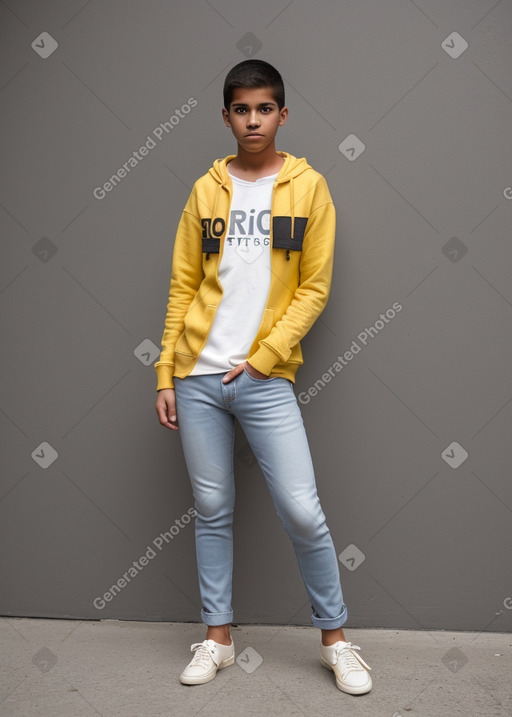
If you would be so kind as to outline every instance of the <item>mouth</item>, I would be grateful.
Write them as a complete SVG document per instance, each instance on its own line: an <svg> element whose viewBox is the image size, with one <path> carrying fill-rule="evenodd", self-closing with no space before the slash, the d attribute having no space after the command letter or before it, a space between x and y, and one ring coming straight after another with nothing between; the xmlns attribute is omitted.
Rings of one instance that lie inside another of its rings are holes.
<svg viewBox="0 0 512 717"><path fill-rule="evenodd" d="M247 137L263 137L263 135L259 133L253 132L252 132L245 135Z"/></svg>

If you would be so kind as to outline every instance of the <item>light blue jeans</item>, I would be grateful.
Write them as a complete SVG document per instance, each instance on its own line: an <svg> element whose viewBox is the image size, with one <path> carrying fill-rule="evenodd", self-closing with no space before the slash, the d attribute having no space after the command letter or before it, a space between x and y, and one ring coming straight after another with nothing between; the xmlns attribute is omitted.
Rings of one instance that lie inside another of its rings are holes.
<svg viewBox="0 0 512 717"><path fill-rule="evenodd" d="M277 513L293 545L301 574L311 605L313 626L324 629L333 629L341 626L347 621L347 609L343 600L337 556L318 496L310 452L302 418L291 381L281 377L257 379L244 371L229 383L222 384L223 373L175 378L176 407L184 455L191 482L196 511L195 530L197 565L202 606L201 617L205 625L221 625L233 622L233 611L231 607L233 555L232 523L235 499L234 464L234 421L238 419L267 482Z"/></svg>

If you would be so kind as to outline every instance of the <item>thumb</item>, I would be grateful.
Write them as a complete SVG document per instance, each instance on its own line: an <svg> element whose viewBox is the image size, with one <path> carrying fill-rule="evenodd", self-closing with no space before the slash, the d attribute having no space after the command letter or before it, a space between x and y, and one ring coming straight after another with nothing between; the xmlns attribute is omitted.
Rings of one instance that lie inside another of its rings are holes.
<svg viewBox="0 0 512 717"><path fill-rule="evenodd" d="M225 375L222 380L224 384L229 382L232 380L242 372L245 364L241 363L236 366L227 373Z"/></svg>

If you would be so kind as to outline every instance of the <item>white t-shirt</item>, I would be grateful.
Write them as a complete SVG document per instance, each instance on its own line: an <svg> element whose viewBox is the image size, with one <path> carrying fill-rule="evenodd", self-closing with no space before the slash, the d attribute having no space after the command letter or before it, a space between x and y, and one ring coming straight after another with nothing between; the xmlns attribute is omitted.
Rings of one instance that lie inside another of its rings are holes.
<svg viewBox="0 0 512 717"><path fill-rule="evenodd" d="M246 359L260 325L270 286L270 216L273 184L278 173L252 181L247 181L231 175L233 189L228 228L224 242L223 253L219 267L219 280L224 291L206 342L190 375L197 375L226 372Z"/></svg>

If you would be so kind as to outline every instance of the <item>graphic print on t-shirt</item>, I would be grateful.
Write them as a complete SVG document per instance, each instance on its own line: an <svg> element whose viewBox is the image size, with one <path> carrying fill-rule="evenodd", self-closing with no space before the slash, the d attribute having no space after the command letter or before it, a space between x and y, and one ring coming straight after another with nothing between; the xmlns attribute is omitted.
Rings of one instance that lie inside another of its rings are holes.
<svg viewBox="0 0 512 717"><path fill-rule="evenodd" d="M270 219L273 184L276 174L250 182L232 176L233 191L226 235L223 244L222 255L218 271L219 280L223 289L223 294L206 342L190 375L226 372L246 359L260 325L270 286Z"/></svg>
<svg viewBox="0 0 512 717"><path fill-rule="evenodd" d="M225 241L228 246L235 246L235 251L242 259L248 263L252 263L260 256L264 253L264 247L269 246L270 238L270 209L263 209L258 211L253 207L249 212L239 209L232 209L230 213L229 231Z"/></svg>

